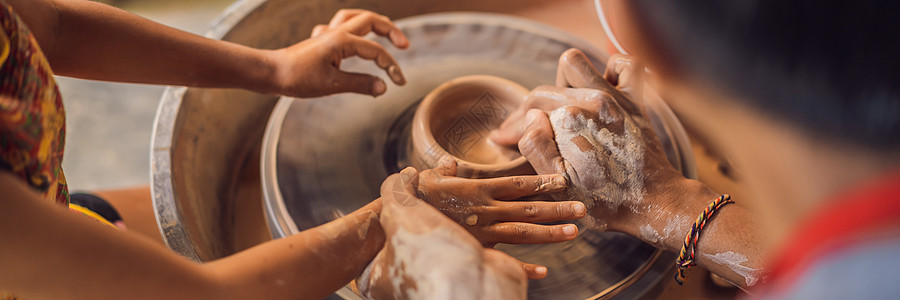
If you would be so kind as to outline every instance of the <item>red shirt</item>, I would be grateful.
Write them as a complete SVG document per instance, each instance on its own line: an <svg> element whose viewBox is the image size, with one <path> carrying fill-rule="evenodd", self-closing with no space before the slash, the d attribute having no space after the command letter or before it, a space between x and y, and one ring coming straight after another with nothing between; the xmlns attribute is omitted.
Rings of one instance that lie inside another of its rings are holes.
<svg viewBox="0 0 900 300"><path fill-rule="evenodd" d="M871 245L878 245L893 241L895 246L900 239L900 172L895 172L838 196L825 207L800 224L782 248L776 254L770 268L770 276L766 285L761 288L763 295L799 295L790 290L798 290L797 285L808 284L804 280L815 274L815 270L828 270L840 272L843 267L829 268L829 263L838 266L847 266L840 261L859 261L858 256L855 260L852 255L860 255L868 252L859 250ZM863 281L872 280L871 276L884 276L868 266L869 272L842 275ZM886 264L891 265L900 261L900 253L879 259ZM822 285L822 289L841 289L846 287ZM889 289L899 289L896 285L882 287Z"/></svg>

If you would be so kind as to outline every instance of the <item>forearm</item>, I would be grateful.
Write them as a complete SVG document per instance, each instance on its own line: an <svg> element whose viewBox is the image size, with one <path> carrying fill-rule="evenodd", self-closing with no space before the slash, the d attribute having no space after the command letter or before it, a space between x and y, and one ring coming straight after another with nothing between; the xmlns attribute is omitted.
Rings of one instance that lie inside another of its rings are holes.
<svg viewBox="0 0 900 300"><path fill-rule="evenodd" d="M260 50L227 42L209 39L162 25L141 17L107 5L90 1L72 0L36 0L42 2L47 2L55 8L55 32L40 43L55 73L61 75L99 80L206 87L231 87L271 93L277 91L274 85L275 68L269 57L271 51ZM44 20L31 20L37 22Z"/></svg>
<svg viewBox="0 0 900 300"><path fill-rule="evenodd" d="M344 217L323 225L280 240L263 244L215 262L210 265L216 272L225 276L224 281L228 283L238 295L234 299L250 299L254 298L267 299L322 299L360 275L365 268L383 246L384 242L384 232L379 222L381 207L381 200L377 199L368 205Z"/></svg>
<svg viewBox="0 0 900 300"><path fill-rule="evenodd" d="M14 176L6 172L0 172L0 220L0 272L0 289L28 299L209 299L216 294L218 284L207 270L142 237L122 232L85 217L51 204Z"/></svg>
<svg viewBox="0 0 900 300"><path fill-rule="evenodd" d="M759 220L749 211L738 204L730 204L722 207L708 222L702 230L697 246L695 257L696 263L732 282L743 287L751 286L759 282L764 274L763 266L764 252ZM658 201L654 203L672 203L666 206L655 206L649 217L626 231L662 249L677 253L681 251L686 237L699 214L719 195L698 181L682 179L667 188L667 192L661 193L657 197L667 197L672 201Z"/></svg>
<svg viewBox="0 0 900 300"><path fill-rule="evenodd" d="M48 203L16 177L6 172L0 172L0 245L0 289L28 299L293 299L300 297L322 298L357 276L383 245L384 234L377 219L381 205L379 200L343 218L288 238L269 242L215 262L204 264L194 263L144 238L116 230Z"/></svg>

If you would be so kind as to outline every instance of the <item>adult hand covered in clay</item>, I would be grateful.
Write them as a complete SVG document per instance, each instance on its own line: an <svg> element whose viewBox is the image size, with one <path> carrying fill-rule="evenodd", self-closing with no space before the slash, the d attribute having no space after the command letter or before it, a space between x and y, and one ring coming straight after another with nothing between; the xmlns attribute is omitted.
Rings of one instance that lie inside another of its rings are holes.
<svg viewBox="0 0 900 300"><path fill-rule="evenodd" d="M338 11L329 24L315 26L310 38L292 46L270 52L272 60L276 62L275 81L275 92L290 96L303 97L312 97L344 92L352 92L377 96L386 92L386 83L374 75L344 72L340 70L341 61L349 57L356 56L372 61L386 72L391 80L398 85L404 85L406 81L397 63L391 55L378 43L362 37L371 32L389 38L394 46L403 49L409 47L409 42L401 30L386 17L369 11L352 9Z"/></svg>
<svg viewBox="0 0 900 300"><path fill-rule="evenodd" d="M486 247L492 247L497 243L520 244L552 243L570 240L577 236L577 226L572 224L554 225L540 225L532 223L559 221L577 219L586 216L586 207L578 201L503 201L519 199L524 197L545 195L547 200L551 200L550 194L563 192L566 188L566 177L556 174L506 177L487 179L472 179L456 177L457 163L452 159L444 159L437 168L421 172L418 191L419 197L432 205L468 230Z"/></svg>
<svg viewBox="0 0 900 300"><path fill-rule="evenodd" d="M563 106L572 105L596 112L604 102L613 101L619 98L625 98L624 92L635 101L640 101L642 89L636 88L643 85L642 72L634 72L630 71L639 68L629 56L615 55L610 58L605 75L599 72L582 51L575 49L569 49L560 56L555 86L540 86L536 88L526 97L526 101L510 114L497 130L492 131L490 138L496 143L506 146L515 146L522 137L527 126L525 116L530 109L537 109L547 112L552 111ZM640 108L631 101L619 101L630 111L640 112Z"/></svg>
<svg viewBox="0 0 900 300"><path fill-rule="evenodd" d="M668 187L681 176L668 162L659 142L652 131L639 106L633 102L643 85L641 78L644 69L625 56L615 56L610 59L605 75L601 75L580 51L570 49L561 57L556 87L541 87L532 92L521 120L508 120L503 124L508 125L495 134L498 142L517 141L520 150L539 174L563 174L571 181L563 199L584 201L598 229L608 229L636 233L635 227L642 223L640 218L650 212L653 205L670 205L658 199L670 199L661 195L672 192ZM552 110L549 116L545 110Z"/></svg>
<svg viewBox="0 0 900 300"><path fill-rule="evenodd" d="M526 275L518 261L497 250L485 248L464 229L416 196L419 176L415 169L407 168L400 173L392 175L384 181L381 190L383 207L380 219L386 235L385 246L365 270L357 282L361 293L369 299L525 299L527 288Z"/></svg>

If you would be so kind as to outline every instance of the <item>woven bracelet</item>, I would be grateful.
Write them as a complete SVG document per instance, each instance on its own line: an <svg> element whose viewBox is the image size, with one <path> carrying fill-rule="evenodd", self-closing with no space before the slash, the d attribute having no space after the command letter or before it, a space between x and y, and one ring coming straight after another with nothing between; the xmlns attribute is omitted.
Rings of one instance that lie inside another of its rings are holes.
<svg viewBox="0 0 900 300"><path fill-rule="evenodd" d="M709 220L721 207L734 202L729 194L723 194L710 203L697 218L690 231L685 238L684 243L676 262L677 271L675 279L679 286L683 284L685 277L685 270L695 265L695 253L700 233Z"/></svg>

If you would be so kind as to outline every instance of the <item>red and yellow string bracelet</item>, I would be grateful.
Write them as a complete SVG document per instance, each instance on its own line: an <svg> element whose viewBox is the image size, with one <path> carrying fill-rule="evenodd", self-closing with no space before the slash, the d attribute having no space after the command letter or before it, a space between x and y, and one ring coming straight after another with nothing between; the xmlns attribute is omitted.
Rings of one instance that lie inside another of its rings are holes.
<svg viewBox="0 0 900 300"><path fill-rule="evenodd" d="M677 270L675 280L679 285L683 284L685 277L685 270L695 265L695 252L700 233L709 220L721 207L734 202L729 194L723 194L710 203L697 218L690 231L686 237L678 258L676 261Z"/></svg>

